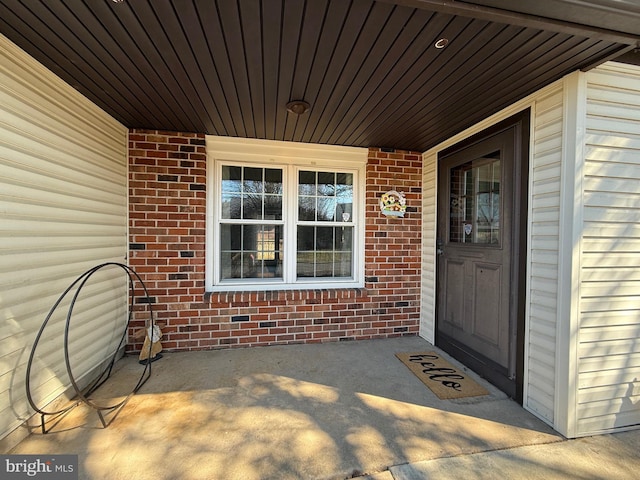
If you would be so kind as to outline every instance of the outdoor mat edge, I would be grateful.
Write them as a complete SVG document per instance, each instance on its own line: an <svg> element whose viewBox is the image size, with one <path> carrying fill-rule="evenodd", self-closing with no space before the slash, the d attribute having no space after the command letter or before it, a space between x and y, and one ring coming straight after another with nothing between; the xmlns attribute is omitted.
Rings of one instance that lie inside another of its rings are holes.
<svg viewBox="0 0 640 480"><path fill-rule="evenodd" d="M465 373L461 371L437 353L432 351L426 352L413 352L409 353L405 352L396 353L395 356L437 396L441 399L451 399L487 395L488 391Z"/></svg>

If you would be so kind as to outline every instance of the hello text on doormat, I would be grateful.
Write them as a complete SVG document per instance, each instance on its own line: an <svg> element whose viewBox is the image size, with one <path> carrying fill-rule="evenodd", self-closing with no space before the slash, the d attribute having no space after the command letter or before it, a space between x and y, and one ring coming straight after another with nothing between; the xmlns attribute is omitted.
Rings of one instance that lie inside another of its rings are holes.
<svg viewBox="0 0 640 480"><path fill-rule="evenodd" d="M452 365L435 352L419 352L417 353L397 353L396 357L400 360L428 387L441 399L450 399L486 395L490 393L468 376Z"/></svg>

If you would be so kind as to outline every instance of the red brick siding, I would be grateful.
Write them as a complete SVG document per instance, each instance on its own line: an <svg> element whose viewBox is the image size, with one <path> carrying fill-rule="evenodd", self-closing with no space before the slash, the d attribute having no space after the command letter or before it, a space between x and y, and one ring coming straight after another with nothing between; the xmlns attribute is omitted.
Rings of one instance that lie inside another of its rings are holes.
<svg viewBox="0 0 640 480"><path fill-rule="evenodd" d="M367 167L366 192L365 289L344 289L205 293L205 270L206 151L204 135L132 129L129 139L129 192L130 238L129 264L142 278L152 298L156 321L163 326L163 347L168 350L187 350L380 338L417 334L419 322L421 199L421 156L417 153L370 148ZM405 192L408 206L405 218L384 217L377 208L380 194L392 189ZM130 350L139 350L142 344L133 337L149 316L141 290L136 298L136 311L131 327Z"/></svg>

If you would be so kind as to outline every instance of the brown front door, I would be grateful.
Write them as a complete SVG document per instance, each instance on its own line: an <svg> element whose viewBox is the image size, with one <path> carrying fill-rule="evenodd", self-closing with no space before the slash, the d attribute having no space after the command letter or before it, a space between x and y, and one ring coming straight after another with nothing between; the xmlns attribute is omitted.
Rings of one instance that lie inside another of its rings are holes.
<svg viewBox="0 0 640 480"><path fill-rule="evenodd" d="M519 261L521 230L520 215L523 211L522 190L522 124L516 122L459 147L451 149L440 156L438 170L437 306L437 344L491 381L514 398L519 398L518 370L522 339L518 336L520 311L519 293L520 273Z"/></svg>

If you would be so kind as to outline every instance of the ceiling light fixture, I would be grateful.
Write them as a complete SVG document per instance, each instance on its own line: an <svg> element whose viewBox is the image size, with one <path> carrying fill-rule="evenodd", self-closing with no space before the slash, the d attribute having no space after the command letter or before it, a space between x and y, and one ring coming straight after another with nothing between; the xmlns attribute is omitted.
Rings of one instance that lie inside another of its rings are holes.
<svg viewBox="0 0 640 480"><path fill-rule="evenodd" d="M435 42L434 47L437 49L443 49L448 45L449 41L447 38L441 38Z"/></svg>
<svg viewBox="0 0 640 480"><path fill-rule="evenodd" d="M287 111L297 115L301 115L307 112L310 108L310 104L304 101L300 100L296 100L288 103L286 106Z"/></svg>

